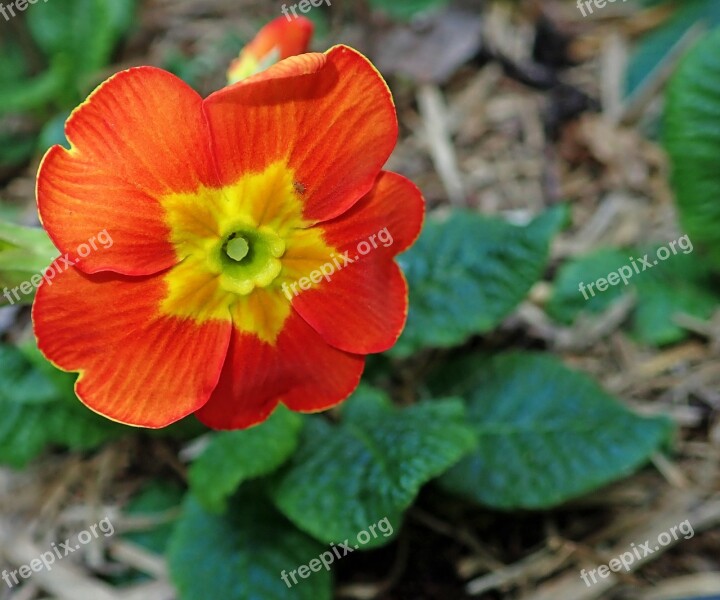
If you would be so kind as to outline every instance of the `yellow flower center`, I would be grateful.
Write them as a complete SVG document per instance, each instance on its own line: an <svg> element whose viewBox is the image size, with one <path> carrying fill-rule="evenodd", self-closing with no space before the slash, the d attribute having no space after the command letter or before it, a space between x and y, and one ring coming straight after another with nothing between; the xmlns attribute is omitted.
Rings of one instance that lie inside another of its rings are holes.
<svg viewBox="0 0 720 600"><path fill-rule="evenodd" d="M283 163L273 163L261 173L246 174L235 184L222 188L201 188L192 193L172 194L163 197L162 203L179 263L163 276L168 290L160 310L165 315L193 319L199 324L211 320L232 320L238 329L254 334L267 343L274 343L291 311L290 302L283 290L328 261L335 250L324 242L321 229L303 218L301 191L303 187L295 180L294 173Z"/></svg>

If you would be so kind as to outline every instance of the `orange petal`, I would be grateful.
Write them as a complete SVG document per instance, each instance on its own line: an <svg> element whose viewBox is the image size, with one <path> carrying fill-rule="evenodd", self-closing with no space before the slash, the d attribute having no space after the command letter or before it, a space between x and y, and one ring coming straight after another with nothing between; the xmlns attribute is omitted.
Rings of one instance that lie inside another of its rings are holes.
<svg viewBox="0 0 720 600"><path fill-rule="evenodd" d="M306 52L310 42L314 27L312 21L304 17L292 19L284 17L278 17L263 27L249 44L243 48L238 58L232 62L228 71L228 81L233 82L241 80L258 71L268 67L272 63Z"/></svg>
<svg viewBox="0 0 720 600"><path fill-rule="evenodd" d="M323 238L343 256L326 264L334 268L327 278L321 280L319 285L301 293L293 298L293 308L329 343L342 350L364 354L385 351L396 342L405 324L407 315L407 285L401 272L392 260L393 256L408 248L419 235L424 217L424 202L418 188L407 179L394 173L383 172L372 191L340 217L316 226L324 231Z"/></svg>
<svg viewBox="0 0 720 600"><path fill-rule="evenodd" d="M283 16L275 18L261 29L251 43L244 49L260 60L275 47L280 48L280 58L283 59L306 52L313 33L314 26L312 21L304 17L298 17L291 19Z"/></svg>
<svg viewBox="0 0 720 600"><path fill-rule="evenodd" d="M60 251L75 256L78 247L106 229L113 242L112 247L93 250L78 267L88 273L109 270L129 275L145 275L158 272L176 263L175 251L169 242L169 232L158 198L169 193L192 192L202 185L216 185L214 161L210 148L208 128L202 113L202 99L188 86L170 73L151 67L139 67L118 73L97 88L83 104L73 112L66 124L66 134L71 146L71 151L56 145L45 155L38 174L37 194L40 217L51 238Z"/></svg>
<svg viewBox="0 0 720 600"><path fill-rule="evenodd" d="M113 420L132 425L153 428L166 426L195 411L206 403L217 383L226 356L232 328L230 321L213 321L197 327L192 320L158 316L157 309L166 289L159 276L138 278L106 273L88 275L70 267L48 285L44 282L39 288L33 308L34 327L40 350L61 370L82 372L75 388L77 395L89 408Z"/></svg>
<svg viewBox="0 0 720 600"><path fill-rule="evenodd" d="M327 54L317 53L306 53L301 55L290 57L275 64L267 69L246 78L234 84L234 86L240 86L257 83L262 81L295 78L302 75L307 75L315 73L327 63Z"/></svg>
<svg viewBox="0 0 720 600"><path fill-rule="evenodd" d="M204 102L210 124L222 185L233 184L246 172L261 172L267 164L282 161L294 171L297 185L303 196L305 218L310 221L327 220L343 213L369 191L396 143L398 128L394 106L390 92L382 77L367 59L356 51L345 46L337 46L326 52L324 61L312 54L299 56L251 79L216 92Z"/></svg>
<svg viewBox="0 0 720 600"><path fill-rule="evenodd" d="M234 330L226 363L217 387L209 401L195 414L204 424L217 429L231 429L246 428L264 421L280 401L296 412L314 412L326 409L346 399L358 385L364 366L364 357L343 352L330 346L294 312L289 318L274 347L261 341L257 337Z"/></svg>
<svg viewBox="0 0 720 600"><path fill-rule="evenodd" d="M423 223L425 211L425 204L422 194L415 184L401 175L390 172L381 172L373 189L347 212L337 218L319 225L324 233L323 237L328 245L343 251L349 251L350 256L364 254L376 259L382 256L392 257L409 248L419 236Z"/></svg>
<svg viewBox="0 0 720 600"><path fill-rule="evenodd" d="M293 299L293 307L313 329L319 333L325 341L337 348L349 352L364 354L383 352L393 346L401 334L407 318L408 298L407 284L401 270L392 260L376 259L369 257L349 257L354 263L332 274L329 281L322 281L320 286L301 293Z"/></svg>

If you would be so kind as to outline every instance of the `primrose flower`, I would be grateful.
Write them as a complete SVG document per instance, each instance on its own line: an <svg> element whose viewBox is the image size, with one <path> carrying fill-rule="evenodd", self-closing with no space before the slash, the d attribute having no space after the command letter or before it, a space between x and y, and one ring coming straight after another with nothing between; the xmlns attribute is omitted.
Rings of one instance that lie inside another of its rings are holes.
<svg viewBox="0 0 720 600"><path fill-rule="evenodd" d="M308 48L314 29L313 22L304 17L298 17L289 21L284 17L278 17L263 27L251 42L242 49L238 58L230 64L227 74L228 83L232 84L265 70L279 61L306 52Z"/></svg>
<svg viewBox="0 0 720 600"><path fill-rule="evenodd" d="M413 243L422 225L424 205L419 189L402 176L381 170L396 143L398 122L389 88L368 60L350 47L336 46L325 53L301 54L203 99L178 78L158 68L140 67L120 72L101 85L67 120L66 133L71 149L55 146L46 153L38 173L37 196L41 220L59 251L66 256L103 230L114 240L40 285L32 312L39 349L60 369L79 373L75 393L89 408L115 421L158 429L193 413L208 426L219 429L245 428L263 421L281 402L294 411L317 412L338 404L357 387L366 355L389 349L399 337L407 315L407 285L393 257ZM330 263L339 266L329 278L314 276ZM376 237L393 242L370 244Z"/></svg>

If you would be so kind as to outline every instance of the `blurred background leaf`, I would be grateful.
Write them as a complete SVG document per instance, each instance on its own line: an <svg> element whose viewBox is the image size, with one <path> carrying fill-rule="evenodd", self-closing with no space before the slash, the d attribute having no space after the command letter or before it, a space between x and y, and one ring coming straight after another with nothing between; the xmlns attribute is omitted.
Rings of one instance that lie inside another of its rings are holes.
<svg viewBox="0 0 720 600"><path fill-rule="evenodd" d="M378 10L395 19L406 20L430 10L441 8L449 4L449 0L369 0L370 5L373 9Z"/></svg>
<svg viewBox="0 0 720 600"><path fill-rule="evenodd" d="M642 37L633 52L626 74L626 89L628 94L635 93L645 80L653 75L656 69L667 57L682 38L693 26L700 25L710 29L720 24L720 3L715 0L647 0L643 3L649 7L667 7L672 10L665 22Z"/></svg>
<svg viewBox="0 0 720 600"><path fill-rule="evenodd" d="M720 271L720 163L720 28L699 42L693 50L685 59L671 82L666 99L664 143L672 161L672 181L682 224L696 245L707 254L715 270Z"/></svg>
<svg viewBox="0 0 720 600"><path fill-rule="evenodd" d="M55 114L67 115L103 77L101 70L109 64L115 49L122 38L133 26L137 0L54 0L34 7L13 20L12 27L7 27L0 38L0 49L3 59L0 63L0 171L21 165L28 160L36 150L41 152L49 147L48 143L61 139L60 135L46 136L39 142L38 137L46 119ZM11 124L21 118L26 128L21 135L12 131Z"/></svg>
<svg viewBox="0 0 720 600"><path fill-rule="evenodd" d="M36 281L52 262L58 257L59 253L50 240L46 232L40 228L31 228L0 221L0 294L7 290L10 298L4 295L0 295L0 306L11 303L28 304L32 302L37 287L31 281L34 277ZM16 289L22 285L25 289Z"/></svg>
<svg viewBox="0 0 720 600"><path fill-rule="evenodd" d="M562 265L555 279L551 296L546 306L547 313L560 324L571 325L582 314L597 315L605 311L625 294L634 293L636 298L636 305L631 319L630 330L635 338L642 343L652 345L664 345L678 342L688 337L689 332L676 323L676 317L681 314L689 315L700 319L708 319L720 302L720 293L706 262L689 253L685 254L681 251L645 272L639 260L647 253L651 264L656 254L657 246L648 248L601 249L587 255L573 258ZM588 290L587 286L624 266L632 267L632 258L638 266L640 273L633 271L627 287L621 280L618 285L609 287L606 291ZM578 289L581 283L585 285L585 295Z"/></svg>
<svg viewBox="0 0 720 600"><path fill-rule="evenodd" d="M73 391L76 375L56 373L52 380L43 375L16 347L1 345L0 351L0 412L4 416L0 422L0 462L17 468L21 467L50 447L56 446L78 450L85 450L97 447L108 440L117 438L127 433L127 428L106 419L89 410L78 401ZM35 350L29 350L30 356L39 361L45 361ZM34 381L34 387L29 384L30 380Z"/></svg>

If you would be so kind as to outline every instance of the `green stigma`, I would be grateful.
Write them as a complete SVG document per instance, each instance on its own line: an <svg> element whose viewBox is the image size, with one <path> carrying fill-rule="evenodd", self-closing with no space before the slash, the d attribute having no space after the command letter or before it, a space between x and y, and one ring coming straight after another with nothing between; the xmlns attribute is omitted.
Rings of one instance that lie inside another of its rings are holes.
<svg viewBox="0 0 720 600"><path fill-rule="evenodd" d="M236 237L228 240L225 250L228 257L237 262L241 261L248 255L250 248L246 239L242 237Z"/></svg>

